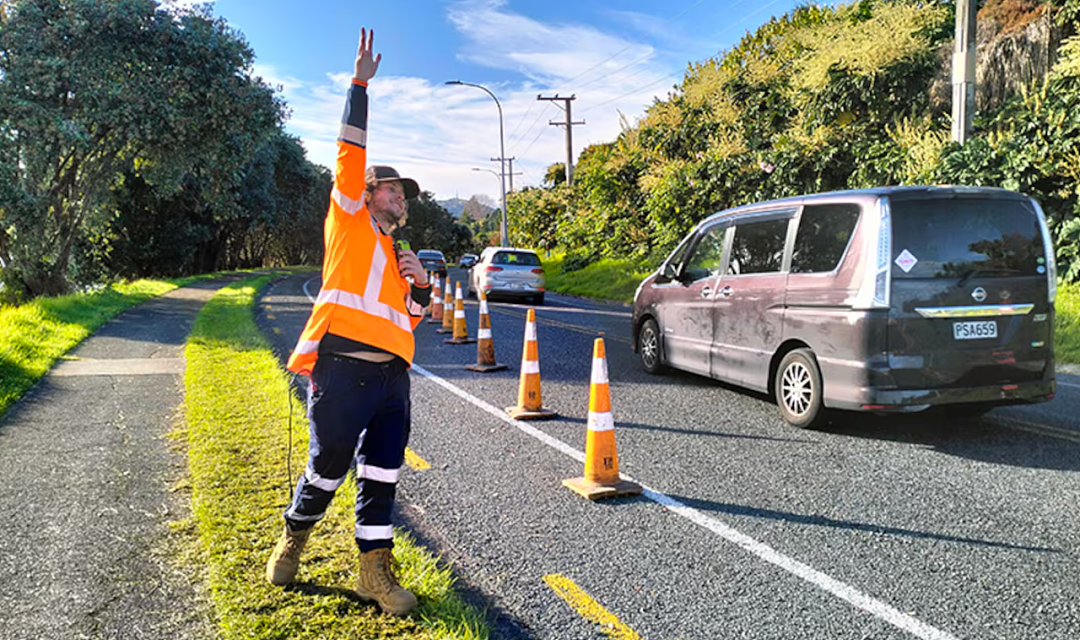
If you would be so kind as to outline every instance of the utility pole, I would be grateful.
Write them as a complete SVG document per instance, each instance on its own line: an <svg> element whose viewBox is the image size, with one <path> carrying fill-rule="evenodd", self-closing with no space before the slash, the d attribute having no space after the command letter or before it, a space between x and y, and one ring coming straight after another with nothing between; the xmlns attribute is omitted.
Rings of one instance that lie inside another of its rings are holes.
<svg viewBox="0 0 1080 640"><path fill-rule="evenodd" d="M961 144L966 142L972 131L973 115L975 108L976 51L977 4L975 0L957 0L955 22L955 46L953 58L952 127L952 140Z"/></svg>
<svg viewBox="0 0 1080 640"><path fill-rule="evenodd" d="M563 101L562 107L566 116L564 122L558 122L552 121L548 124L555 126L566 126L566 180L568 186L572 186L573 160L572 131L572 126L577 125L584 125L586 121L573 122L571 115L571 101L577 98L575 94L568 97L560 97L557 93L555 96L546 98L542 96L538 95L538 100L543 101Z"/></svg>
<svg viewBox="0 0 1080 640"><path fill-rule="evenodd" d="M506 158L505 160L508 164L508 170L507 175L509 178L509 186L508 193L514 193L513 180L513 175L524 175L520 173L515 174L513 170L513 162L516 158ZM491 161L496 162L501 162L502 159L498 158L491 158Z"/></svg>

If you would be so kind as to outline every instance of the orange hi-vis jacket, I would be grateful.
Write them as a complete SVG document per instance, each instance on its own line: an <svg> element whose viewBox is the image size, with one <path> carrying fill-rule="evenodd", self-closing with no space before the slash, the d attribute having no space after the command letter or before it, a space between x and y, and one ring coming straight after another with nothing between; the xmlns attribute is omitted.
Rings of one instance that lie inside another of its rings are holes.
<svg viewBox="0 0 1080 640"><path fill-rule="evenodd" d="M398 355L411 365L415 347L413 331L423 318L423 307L411 298L411 284L400 274L391 236L382 233L365 204L367 88L365 83L354 80L350 90L339 138L334 187L324 230L325 255L322 272L323 284L308 321L286 367L292 372L310 376L318 357L319 343L328 332Z"/></svg>

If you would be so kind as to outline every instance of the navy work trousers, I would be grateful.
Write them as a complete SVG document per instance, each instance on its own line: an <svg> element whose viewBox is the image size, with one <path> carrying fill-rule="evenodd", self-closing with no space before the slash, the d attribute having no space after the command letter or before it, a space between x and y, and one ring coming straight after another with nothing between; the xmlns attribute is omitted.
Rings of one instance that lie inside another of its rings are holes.
<svg viewBox="0 0 1080 640"><path fill-rule="evenodd" d="M322 518L336 491L345 480L350 467L356 467L357 490L355 536L361 552L392 546L391 512L411 426L410 381L406 364L400 358L381 364L325 353L317 361L312 374L308 394L308 415L310 436L308 465L299 481L293 502L285 512L285 520L292 530L301 530L311 527Z"/></svg>

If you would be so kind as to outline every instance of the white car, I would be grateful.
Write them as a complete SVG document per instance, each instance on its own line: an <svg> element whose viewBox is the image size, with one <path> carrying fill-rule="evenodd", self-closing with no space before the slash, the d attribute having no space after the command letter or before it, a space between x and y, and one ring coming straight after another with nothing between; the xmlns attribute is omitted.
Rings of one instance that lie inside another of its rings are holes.
<svg viewBox="0 0 1080 640"><path fill-rule="evenodd" d="M544 271L539 257L533 250L502 247L488 247L482 252L478 261L471 269L468 287L468 296L474 296L479 291L483 290L489 298L496 296L531 300L535 304L544 304L545 282Z"/></svg>

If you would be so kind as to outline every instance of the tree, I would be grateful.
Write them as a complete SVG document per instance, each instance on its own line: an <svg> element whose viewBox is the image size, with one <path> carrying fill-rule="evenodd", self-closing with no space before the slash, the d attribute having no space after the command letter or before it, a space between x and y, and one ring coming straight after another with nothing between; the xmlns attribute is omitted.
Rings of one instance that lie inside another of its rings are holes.
<svg viewBox="0 0 1080 640"><path fill-rule="evenodd" d="M10 266L3 271L6 283L30 295L59 294L68 291L73 251L80 239L98 238L108 218L114 189L130 174L156 185L159 195L195 187L206 206L200 213L214 219L234 217L238 209L233 187L236 173L279 126L283 109L269 88L249 75L253 55L247 44L222 21L212 19L205 8L176 14L161 9L151 0L17 0L9 4L0 39L0 154L6 169L0 172L0 228L5 229L0 245Z"/></svg>
<svg viewBox="0 0 1080 640"><path fill-rule="evenodd" d="M414 250L425 249L441 250L448 258L471 251L473 242L472 232L464 226L456 223L452 215L435 200L431 192L423 191L417 199L410 201L406 226L395 233L396 237L407 240Z"/></svg>

